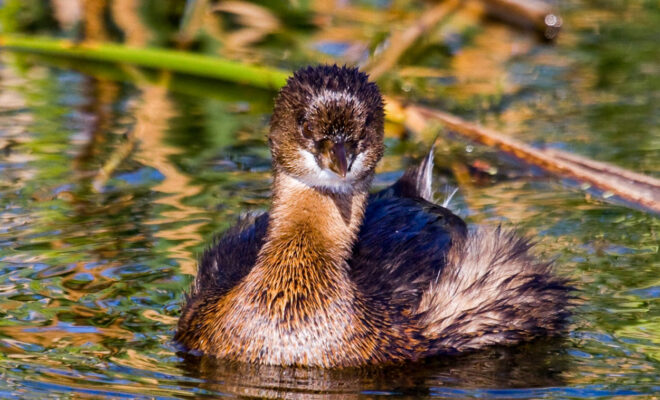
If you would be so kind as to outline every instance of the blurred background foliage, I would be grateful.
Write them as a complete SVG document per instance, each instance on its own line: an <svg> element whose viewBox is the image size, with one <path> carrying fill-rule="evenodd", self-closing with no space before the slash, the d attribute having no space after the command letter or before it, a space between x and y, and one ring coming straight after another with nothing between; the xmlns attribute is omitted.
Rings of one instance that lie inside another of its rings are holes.
<svg viewBox="0 0 660 400"><path fill-rule="evenodd" d="M451 187L460 187L452 208L473 223L515 227L538 240L538 255L556 260L558 272L575 280L581 303L567 339L376 371L316 371L230 365L182 355L170 341L183 295L195 271L196 258L213 236L233 223L240 213L269 207L270 161L265 137L274 91L220 80L133 65L1 49L0 58L0 338L0 396L5 397L200 397L226 394L265 397L372 397L378 395L405 395L411 397L543 397L654 396L660 389L660 295L659 220L655 215L599 200L610 196L568 180L555 178L494 150L445 133L437 146L436 184L440 200ZM564 0L547 5L564 20L559 35L550 41L539 24L493 9L490 1L339 0L317 1L3 0L0 4L0 42L16 36L72 40L71 48L113 43L131 48L172 50L287 71L318 62L357 65L372 72L385 94L451 112L537 146L566 150L658 177L660 155L660 4L656 1ZM414 132L393 119L386 127L387 152L378 170L375 187L387 186L423 154L442 127L439 123Z"/></svg>

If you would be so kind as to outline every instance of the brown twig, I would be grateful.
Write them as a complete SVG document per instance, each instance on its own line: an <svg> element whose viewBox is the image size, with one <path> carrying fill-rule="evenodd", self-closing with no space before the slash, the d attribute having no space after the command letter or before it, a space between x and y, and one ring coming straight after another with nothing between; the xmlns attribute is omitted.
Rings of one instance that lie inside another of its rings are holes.
<svg viewBox="0 0 660 400"><path fill-rule="evenodd" d="M540 167L549 172L588 183L604 191L608 192L652 210L660 214L660 180L620 168L607 163L599 162L556 150L548 149L538 149L490 129L466 121L456 116L440 111L417 105L411 105L403 106L395 100L388 98L388 110L400 113L407 126L413 131L418 132L433 121L439 121L452 131L473 140L513 155L522 160Z"/></svg>
<svg viewBox="0 0 660 400"><path fill-rule="evenodd" d="M481 0L484 4L488 13L498 18L507 22L526 29L534 29L541 33L546 39L553 40L558 34L562 25L562 19L552 8L549 4L540 0Z"/></svg>
<svg viewBox="0 0 660 400"><path fill-rule="evenodd" d="M416 42L419 37L433 28L443 19L458 9L463 2L459 0L446 0L436 5L427 12L422 15L415 23L404 30L393 34L389 40L389 46L378 56L372 59L365 68L370 75L371 79L376 80L396 64L401 56Z"/></svg>
<svg viewBox="0 0 660 400"><path fill-rule="evenodd" d="M556 158L564 160L581 166L591 170L598 171L619 176L624 179L652 187L660 188L660 180L647 175L645 175L631 171L606 163L593 160L574 154L555 149L544 149L545 153Z"/></svg>

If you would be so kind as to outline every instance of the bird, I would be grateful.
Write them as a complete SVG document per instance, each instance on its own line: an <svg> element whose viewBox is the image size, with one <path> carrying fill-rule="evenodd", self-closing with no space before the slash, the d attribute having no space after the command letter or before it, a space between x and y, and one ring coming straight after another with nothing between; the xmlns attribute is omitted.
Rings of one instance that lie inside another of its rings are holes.
<svg viewBox="0 0 660 400"><path fill-rule="evenodd" d="M470 227L449 209L432 202L433 147L419 164L408 169L392 186L370 194L375 169L384 152L384 101L377 85L356 67L321 65L299 69L289 79L276 98L268 135L273 168L272 201L268 212L245 214L201 255L196 278L185 298L174 339L185 351L237 362L272 365L340 368L403 363L427 358L471 352L494 346L511 346L538 338L563 334L570 314L571 288L567 279L555 275L551 262L539 260L532 254L533 241L501 227Z"/></svg>

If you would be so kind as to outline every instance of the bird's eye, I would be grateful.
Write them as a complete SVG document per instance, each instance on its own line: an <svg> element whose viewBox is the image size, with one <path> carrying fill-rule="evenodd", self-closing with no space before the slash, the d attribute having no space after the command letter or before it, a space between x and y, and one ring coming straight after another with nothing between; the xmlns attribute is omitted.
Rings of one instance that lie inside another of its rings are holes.
<svg viewBox="0 0 660 400"><path fill-rule="evenodd" d="M327 139L323 139L316 142L317 148L322 152L326 152L330 151L334 144L331 140Z"/></svg>
<svg viewBox="0 0 660 400"><path fill-rule="evenodd" d="M305 121L302 125L302 133L305 138L311 139L313 134L309 122Z"/></svg>

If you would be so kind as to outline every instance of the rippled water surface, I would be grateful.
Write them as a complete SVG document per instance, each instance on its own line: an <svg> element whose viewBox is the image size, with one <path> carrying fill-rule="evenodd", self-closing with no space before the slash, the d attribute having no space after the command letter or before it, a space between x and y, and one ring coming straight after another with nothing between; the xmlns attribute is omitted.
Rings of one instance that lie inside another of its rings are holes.
<svg viewBox="0 0 660 400"><path fill-rule="evenodd" d="M330 371L237 365L180 354L171 341L182 298L195 273L197 257L214 234L228 227L241 212L269 207L270 161L265 137L273 93L238 86L134 68L34 56L1 51L0 66L0 398L186 398L225 395L288 398L405 396L424 397L536 398L660 396L660 221L658 217L571 182L545 175L499 153L451 136L441 139L437 152L436 183L441 199L447 185L461 188L452 207L474 224L514 226L538 239L538 256L556 259L557 272L574 280L580 299L567 338L383 369ZM452 111L534 144L561 148L658 177L660 173L660 55L658 50L660 11L657 2L639 1L622 2L586 1L560 2L566 26L556 46L541 44L527 34L492 21L457 41L451 31L443 33L452 46L409 55L402 61L443 71L443 77L429 76L409 67L383 85L387 93L398 93ZM350 46L309 33L304 17L293 13L305 46L289 42L291 32L274 33L259 50L262 57L244 56L290 69L317 60L331 60ZM387 152L375 183L381 187L394 181L405 167L423 154L437 130L422 138L402 134L401 127L390 125L387 132ZM281 48L297 45L307 49L287 56ZM154 8L149 21L169 21ZM378 2L362 2L361 8L379 7Z"/></svg>

